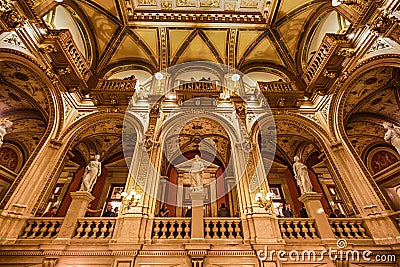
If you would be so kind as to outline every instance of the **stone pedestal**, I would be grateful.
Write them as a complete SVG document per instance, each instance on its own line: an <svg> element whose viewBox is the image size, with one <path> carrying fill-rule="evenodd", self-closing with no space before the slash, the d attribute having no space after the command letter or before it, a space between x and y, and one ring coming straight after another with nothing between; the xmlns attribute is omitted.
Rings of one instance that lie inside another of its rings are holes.
<svg viewBox="0 0 400 267"><path fill-rule="evenodd" d="M113 237L118 243L138 243L141 235L145 234L142 232L143 224L146 225L146 221L142 218L142 214L125 214L118 218L117 220Z"/></svg>
<svg viewBox="0 0 400 267"><path fill-rule="evenodd" d="M77 219L83 217L87 211L87 207L90 202L95 199L89 192L81 191L76 192L70 192L72 200L64 220L57 238L65 239L66 238L70 238L73 236L77 223Z"/></svg>
<svg viewBox="0 0 400 267"><path fill-rule="evenodd" d="M192 200L192 210L191 231L191 239L204 239L204 212L203 208L205 196L205 192L192 192L191 191L190 196Z"/></svg>
<svg viewBox="0 0 400 267"><path fill-rule="evenodd" d="M321 239L325 239L336 240L336 239L331 229L328 219L327 215L325 213L320 200L323 194L314 192L303 193L305 194L298 198L305 206L307 212L310 218L314 218L315 220L316 227L320 235Z"/></svg>

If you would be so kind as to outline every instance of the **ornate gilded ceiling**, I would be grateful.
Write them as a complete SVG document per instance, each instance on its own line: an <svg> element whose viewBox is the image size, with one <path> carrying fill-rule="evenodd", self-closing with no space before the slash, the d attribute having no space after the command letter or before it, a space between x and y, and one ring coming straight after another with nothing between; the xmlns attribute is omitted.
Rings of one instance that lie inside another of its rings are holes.
<svg viewBox="0 0 400 267"><path fill-rule="evenodd" d="M211 0L172 0L173 9L165 8L164 4L169 1L142 0L122 1L98 0L81 1L75 0L66 3L77 13L89 33L94 56L92 64L100 78L113 68L123 64L132 65L154 72L179 63L197 60L203 60L221 63L235 67L243 72L247 72L252 69L269 69L273 72L280 72L292 78L297 76L299 69L296 65L299 48L302 43L302 38L310 23L310 19L316 14L330 9L329 1L294 1L290 0L276 1L253 1L243 0L239 1ZM130 8L134 9L136 16L129 16ZM149 12L153 15L146 15L142 12ZM234 7L230 7L231 3L235 3ZM173 23L168 22L169 17Z"/></svg>

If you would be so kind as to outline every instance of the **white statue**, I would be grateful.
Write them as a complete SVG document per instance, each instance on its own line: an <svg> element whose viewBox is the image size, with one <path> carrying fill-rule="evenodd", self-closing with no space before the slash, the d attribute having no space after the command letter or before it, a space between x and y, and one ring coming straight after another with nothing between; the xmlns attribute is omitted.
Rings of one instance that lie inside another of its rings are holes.
<svg viewBox="0 0 400 267"><path fill-rule="evenodd" d="M293 165L293 169L298 186L300 187L301 195L308 192L313 192L313 189L310 178L308 174L308 170L306 165L300 162L300 158L296 155L294 158L295 163Z"/></svg>
<svg viewBox="0 0 400 267"><path fill-rule="evenodd" d="M96 155L94 160L89 163L85 170L83 177L81 186L79 190L80 191L84 191L91 192L97 180L97 179L101 174L101 162L99 162L100 156L101 155Z"/></svg>
<svg viewBox="0 0 400 267"><path fill-rule="evenodd" d="M399 154L400 154L400 127L394 125L391 123L385 122L384 121L383 126L386 131L384 138L384 140L394 146Z"/></svg>
<svg viewBox="0 0 400 267"><path fill-rule="evenodd" d="M0 147L2 146L4 137L7 133L7 129L11 127L12 127L13 123L8 119L6 118L0 120Z"/></svg>
<svg viewBox="0 0 400 267"><path fill-rule="evenodd" d="M200 159L198 155L196 155L195 158L194 162L192 164L190 171L189 171L191 183L191 187L193 188L193 191L202 191L203 181L203 179L202 174L204 169L204 165Z"/></svg>

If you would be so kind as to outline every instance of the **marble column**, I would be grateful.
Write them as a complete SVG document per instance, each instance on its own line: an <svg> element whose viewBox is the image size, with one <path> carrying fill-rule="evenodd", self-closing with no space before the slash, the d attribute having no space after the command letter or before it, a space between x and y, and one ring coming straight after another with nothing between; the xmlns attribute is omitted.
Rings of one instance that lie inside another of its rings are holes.
<svg viewBox="0 0 400 267"><path fill-rule="evenodd" d="M75 192L70 192L72 200L59 232L57 239L72 238L76 228L77 224L77 219L83 217L87 211L87 207L90 202L95 199L89 192L81 191Z"/></svg>
<svg viewBox="0 0 400 267"><path fill-rule="evenodd" d="M322 206L321 201L322 193L309 192L304 194L298 198L305 206L307 212L310 218L314 218L317 230L320 235L321 239L330 240L337 240L332 231L330 224Z"/></svg>
<svg viewBox="0 0 400 267"><path fill-rule="evenodd" d="M191 191L190 196L192 200L192 206L191 235L191 239L193 240L200 239L204 239L204 212L203 208L205 196L205 192L192 192Z"/></svg>

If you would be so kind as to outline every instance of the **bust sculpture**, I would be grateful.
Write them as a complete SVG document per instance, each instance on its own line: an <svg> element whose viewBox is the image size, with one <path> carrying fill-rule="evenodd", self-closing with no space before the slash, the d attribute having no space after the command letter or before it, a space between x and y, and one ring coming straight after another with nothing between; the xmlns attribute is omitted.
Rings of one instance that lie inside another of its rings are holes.
<svg viewBox="0 0 400 267"><path fill-rule="evenodd" d="M90 193L92 190L97 180L97 179L101 174L101 162L99 161L100 157L100 155L96 155L94 160L89 163L88 166L86 166L82 181L81 187L80 187L79 191L86 191Z"/></svg>
<svg viewBox="0 0 400 267"><path fill-rule="evenodd" d="M306 165L300 162L300 158L296 155L294 158L295 163L293 165L293 169L298 186L300 187L301 195L308 192L313 192L313 189L310 178L308 174L308 170Z"/></svg>
<svg viewBox="0 0 400 267"><path fill-rule="evenodd" d="M200 159L198 155L196 155L191 167L190 171L189 171L191 183L191 188L192 186L193 191L202 191L203 181L203 179L202 174L204 169L204 165Z"/></svg>
<svg viewBox="0 0 400 267"><path fill-rule="evenodd" d="M0 147L2 146L4 137L7 133L7 129L11 127L12 127L13 123L8 119L6 118L4 119L0 119Z"/></svg>
<svg viewBox="0 0 400 267"><path fill-rule="evenodd" d="M383 126L386 131L384 138L384 140L394 146L399 154L400 154L400 127L396 126L391 123L387 122L385 122L384 121Z"/></svg>

